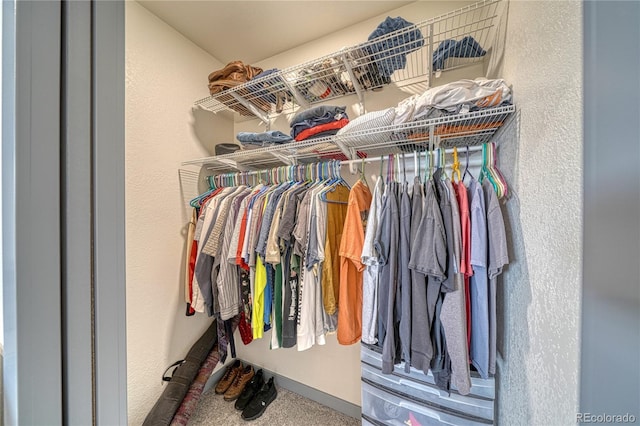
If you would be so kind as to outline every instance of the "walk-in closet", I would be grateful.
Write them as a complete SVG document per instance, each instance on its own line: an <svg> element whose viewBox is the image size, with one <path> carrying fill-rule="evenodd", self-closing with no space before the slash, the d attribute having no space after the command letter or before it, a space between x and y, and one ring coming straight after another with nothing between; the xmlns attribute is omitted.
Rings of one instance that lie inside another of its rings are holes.
<svg viewBox="0 0 640 426"><path fill-rule="evenodd" d="M141 424L167 386L161 376L172 363L182 359L215 320L219 348L200 390L210 394L237 360L263 371L288 393L302 395L362 424L457 425L574 424L578 403L581 250L582 124L582 3L503 0L461 1L210 1L126 1L125 87L126 279L128 417L130 424ZM190 420L182 406L176 425Z"/></svg>

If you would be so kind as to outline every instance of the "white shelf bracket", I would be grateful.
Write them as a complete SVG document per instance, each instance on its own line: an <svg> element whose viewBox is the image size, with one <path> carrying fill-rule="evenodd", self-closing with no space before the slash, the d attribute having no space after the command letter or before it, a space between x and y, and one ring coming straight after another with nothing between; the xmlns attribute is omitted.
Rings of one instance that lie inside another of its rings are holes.
<svg viewBox="0 0 640 426"><path fill-rule="evenodd" d="M433 68L433 43L434 23L430 23L426 28L428 33L426 39L427 48L425 53L428 72L428 87L433 87L433 80L435 76L435 71Z"/></svg>
<svg viewBox="0 0 640 426"><path fill-rule="evenodd" d="M235 100L245 107L253 114L261 120L266 124L269 130L271 123L267 114L263 111L257 108L253 104L242 97L231 91L227 93L232 96Z"/></svg>
<svg viewBox="0 0 640 426"><path fill-rule="evenodd" d="M290 165L294 165L297 163L295 157L296 156L289 156L276 152L269 152L269 154L285 164Z"/></svg>
<svg viewBox="0 0 640 426"><path fill-rule="evenodd" d="M217 163L222 165L226 167L232 168L239 171L245 171L249 170L248 168L238 163L237 161L229 159L213 157L212 156L209 160L213 163Z"/></svg>
<svg viewBox="0 0 640 426"><path fill-rule="evenodd" d="M283 78L281 78L284 83L295 99L297 104L302 108L308 108L309 104L306 99L302 96L300 92L288 79L283 76L280 76Z"/></svg>
<svg viewBox="0 0 640 426"><path fill-rule="evenodd" d="M344 64L350 79L353 85L359 100L359 109L360 107L359 115L366 113L364 99L364 92L359 83L354 73L350 63L346 54L346 53L342 55L342 60Z"/></svg>
<svg viewBox="0 0 640 426"><path fill-rule="evenodd" d="M340 139L341 138L337 137L333 139L333 142L347 158L348 160L352 160L356 158L356 153L354 148L347 147Z"/></svg>

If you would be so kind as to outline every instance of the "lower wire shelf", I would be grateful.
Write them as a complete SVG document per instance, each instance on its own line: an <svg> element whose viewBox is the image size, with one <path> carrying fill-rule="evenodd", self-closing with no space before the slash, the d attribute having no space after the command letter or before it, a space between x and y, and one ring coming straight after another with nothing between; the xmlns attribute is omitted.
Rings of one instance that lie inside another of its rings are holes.
<svg viewBox="0 0 640 426"><path fill-rule="evenodd" d="M401 124L367 128L337 135L284 144L245 149L228 154L197 159L183 162L183 165L205 166L213 171L239 171L256 170L286 165L301 164L326 160L348 160L374 157L405 152L420 151L430 148L446 148L481 145L490 141L495 134L516 110L514 104L461 114L455 114Z"/></svg>

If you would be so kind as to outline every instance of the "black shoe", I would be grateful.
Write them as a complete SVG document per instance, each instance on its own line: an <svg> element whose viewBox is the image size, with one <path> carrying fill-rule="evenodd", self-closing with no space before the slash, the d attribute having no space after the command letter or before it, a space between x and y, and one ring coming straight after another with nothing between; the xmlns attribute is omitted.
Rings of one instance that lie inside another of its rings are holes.
<svg viewBox="0 0 640 426"><path fill-rule="evenodd" d="M259 418L265 411L269 404L276 399L277 393L274 382L273 376L261 389L249 403L242 412L241 417L245 420L253 420Z"/></svg>
<svg viewBox="0 0 640 426"><path fill-rule="evenodd" d="M251 400L260 390L264 386L264 381L263 370L261 369L256 372L256 373L252 379L247 383L242 392L238 398L235 403L235 409L242 411L248 404Z"/></svg>

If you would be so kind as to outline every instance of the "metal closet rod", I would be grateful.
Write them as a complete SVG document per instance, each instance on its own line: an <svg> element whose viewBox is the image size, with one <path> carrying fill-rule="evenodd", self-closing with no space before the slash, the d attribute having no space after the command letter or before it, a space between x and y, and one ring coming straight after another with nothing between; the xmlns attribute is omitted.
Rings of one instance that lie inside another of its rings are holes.
<svg viewBox="0 0 640 426"><path fill-rule="evenodd" d="M340 161L340 166L347 165L345 166L361 164L364 161L365 164L370 163L382 161L389 159L389 154L386 155L373 157L369 157L362 159ZM469 153L481 151L482 149L482 144L477 146L469 146ZM467 151L466 146L464 147L458 147L458 155L464 156ZM414 156L413 152L408 153L404 153L407 160ZM454 152L453 148L445 149L445 154L450 154ZM402 157L402 153L397 154L390 154L396 157ZM419 155L423 155L425 151L418 151Z"/></svg>
<svg viewBox="0 0 640 426"><path fill-rule="evenodd" d="M242 171L223 173L216 174L215 176L254 175L258 175L268 173L281 167L303 167L320 163L329 163L334 161L341 166L348 166L361 164L364 162L365 164L388 160L389 154L381 156L369 157L363 159L347 160L333 160L319 161L314 163L298 164L291 166L284 165L267 169L258 170ZM482 145L476 146L469 146L469 153L478 152L482 150ZM466 146L462 147L458 147L458 155L463 156L465 155L467 151ZM407 160L414 156L413 152L405 153L405 155ZM454 152L453 148L445 149L445 154L450 154ZM402 153L395 153L394 157L402 156ZM425 151L419 151L419 155L423 155Z"/></svg>

